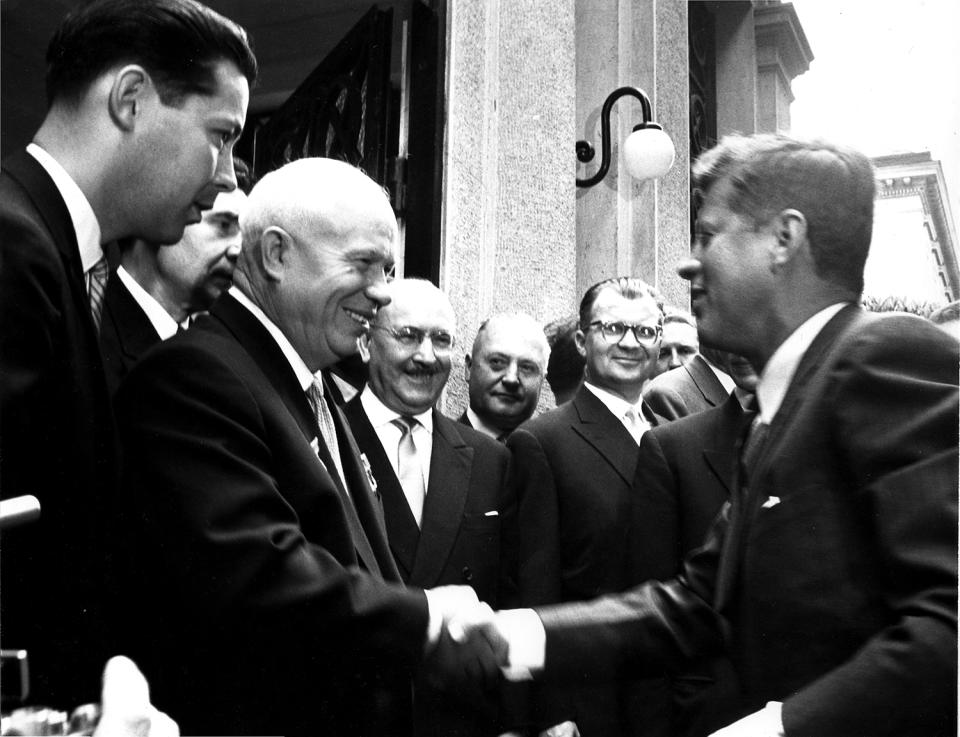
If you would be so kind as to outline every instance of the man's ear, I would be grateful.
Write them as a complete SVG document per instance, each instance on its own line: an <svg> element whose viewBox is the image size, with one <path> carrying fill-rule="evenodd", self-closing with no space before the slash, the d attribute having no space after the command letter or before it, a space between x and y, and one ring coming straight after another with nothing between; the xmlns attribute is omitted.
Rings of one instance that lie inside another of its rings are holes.
<svg viewBox="0 0 960 737"><path fill-rule="evenodd" d="M806 219L802 212L794 209L785 209L775 216L771 224L775 238L775 242L771 255L771 269L776 270L793 260L807 242L807 224Z"/></svg>
<svg viewBox="0 0 960 737"><path fill-rule="evenodd" d="M357 344L360 357L365 364L369 363L370 357L369 342L370 338L368 332L361 334L357 340Z"/></svg>
<svg viewBox="0 0 960 737"><path fill-rule="evenodd" d="M469 382L472 365L472 357L470 353L464 355L464 380Z"/></svg>
<svg viewBox="0 0 960 737"><path fill-rule="evenodd" d="M585 358L585 334L582 329L578 329L574 334L574 338L575 346L577 351L580 356Z"/></svg>
<svg viewBox="0 0 960 737"><path fill-rule="evenodd" d="M259 239L261 267L268 279L279 282L283 280L287 263L290 258L290 252L294 245L293 240L287 232L278 226L271 226L263 231Z"/></svg>
<svg viewBox="0 0 960 737"><path fill-rule="evenodd" d="M109 92L108 105L110 116L114 123L122 130L126 132L134 129L138 116L142 115L148 98L156 95L150 76L141 66L133 64L122 67L116 72Z"/></svg>

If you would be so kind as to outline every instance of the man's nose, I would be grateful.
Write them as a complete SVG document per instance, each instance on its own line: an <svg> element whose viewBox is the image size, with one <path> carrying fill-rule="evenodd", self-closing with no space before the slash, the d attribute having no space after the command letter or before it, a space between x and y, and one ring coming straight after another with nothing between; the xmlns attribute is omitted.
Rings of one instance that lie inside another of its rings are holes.
<svg viewBox="0 0 960 737"><path fill-rule="evenodd" d="M367 298L372 301L377 309L384 307L390 303L391 299L387 291L387 283L385 277L382 276L370 281L364 291Z"/></svg>
<svg viewBox="0 0 960 737"><path fill-rule="evenodd" d="M670 347L670 359L668 363L668 368L672 369L680 367L682 364L678 351L676 347Z"/></svg>
<svg viewBox="0 0 960 737"><path fill-rule="evenodd" d="M691 282L701 269L701 264L699 260L692 255L690 257L683 260L677 265L677 272L680 277Z"/></svg>
<svg viewBox="0 0 960 737"><path fill-rule="evenodd" d="M233 160L232 147L224 147L218 157L217 166L214 177L213 183L217 191L229 192L237 189L237 183Z"/></svg>
<svg viewBox="0 0 960 737"><path fill-rule="evenodd" d="M518 366L514 363L510 363L507 367L501 379L504 384L512 386L519 386Z"/></svg>

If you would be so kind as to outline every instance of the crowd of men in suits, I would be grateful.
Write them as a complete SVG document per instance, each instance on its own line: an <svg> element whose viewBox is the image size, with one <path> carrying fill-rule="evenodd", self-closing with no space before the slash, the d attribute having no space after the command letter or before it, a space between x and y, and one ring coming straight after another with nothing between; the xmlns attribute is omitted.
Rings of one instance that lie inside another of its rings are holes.
<svg viewBox="0 0 960 737"><path fill-rule="evenodd" d="M302 158L265 175L251 187L233 154L258 69L244 29L192 0L97 0L69 14L48 49L49 112L30 146L4 161L0 182L0 458L4 499L33 494L42 506L38 523L2 532L2 645L30 652L32 701L66 706L96 700L101 668L122 651L147 673L154 703L193 734L688 736L945 735L956 731L957 340L918 316L866 314L858 304L872 225L874 178L868 159L848 148L776 135L727 138L697 161L693 176L700 195L693 250L678 272L691 283L693 315L665 308L656 289L632 275L605 279L586 290L576 315L547 329L527 315L504 311L483 321L464 360L470 405L452 418L437 410L462 338L450 299L430 281L390 278L399 230L384 190L361 171L334 159ZM164 735L178 727L138 696L136 714ZM545 377L561 402L536 415ZM112 661L107 673L137 671L129 661Z"/></svg>

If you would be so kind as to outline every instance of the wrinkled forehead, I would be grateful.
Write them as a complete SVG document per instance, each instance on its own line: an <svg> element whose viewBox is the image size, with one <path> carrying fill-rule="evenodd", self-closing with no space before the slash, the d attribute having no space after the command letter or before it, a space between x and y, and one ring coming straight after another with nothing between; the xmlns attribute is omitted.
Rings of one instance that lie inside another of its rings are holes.
<svg viewBox="0 0 960 737"><path fill-rule="evenodd" d="M546 357L543 347L543 339L529 327L505 322L493 322L488 325L481 335L480 349L483 354L498 354L519 360L527 360L539 363L545 363Z"/></svg>
<svg viewBox="0 0 960 737"><path fill-rule="evenodd" d="M662 313L655 299L649 294L624 295L612 287L601 290L593 304L591 315L592 319L608 321L620 321L634 323L650 323L655 324L661 321Z"/></svg>
<svg viewBox="0 0 960 737"><path fill-rule="evenodd" d="M397 327L413 327L424 330L441 330L454 335L456 325L455 316L448 300L439 293L413 292L391 293L391 303L379 310L378 323Z"/></svg>

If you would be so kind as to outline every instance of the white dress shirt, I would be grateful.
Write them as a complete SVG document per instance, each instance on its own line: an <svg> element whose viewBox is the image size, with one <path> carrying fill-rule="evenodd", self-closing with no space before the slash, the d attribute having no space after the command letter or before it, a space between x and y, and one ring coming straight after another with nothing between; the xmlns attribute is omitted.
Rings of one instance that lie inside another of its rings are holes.
<svg viewBox="0 0 960 737"><path fill-rule="evenodd" d="M395 474L400 478L399 461L397 450L403 432L392 422L402 415L387 407L373 392L368 382L361 394L360 401L367 416L385 450ZM413 440L417 453L417 458L421 465L425 489L429 489L429 474L432 455L432 443L433 425L432 408L412 416L420 423L412 429Z"/></svg>
<svg viewBox="0 0 960 737"><path fill-rule="evenodd" d="M624 426L638 444L643 434L651 427L643 413L643 399L639 400L636 404L632 404L620 397L608 391L598 387L588 382L584 382L584 386L601 401L604 405ZM634 411L635 420L633 424L628 420L627 415L630 410Z"/></svg>
<svg viewBox="0 0 960 737"><path fill-rule="evenodd" d="M78 244L83 272L85 276L104 255L101 243L101 230L95 214L89 202L79 187L57 160L37 144L31 142L25 149L41 165L51 178L64 201L73 225Z"/></svg>
<svg viewBox="0 0 960 737"><path fill-rule="evenodd" d="M473 428L497 441L504 432L487 424L474 412L472 408L468 406L466 410L467 417Z"/></svg>

